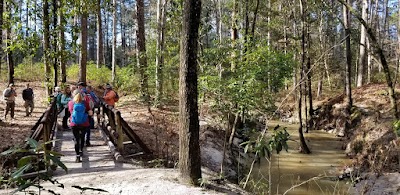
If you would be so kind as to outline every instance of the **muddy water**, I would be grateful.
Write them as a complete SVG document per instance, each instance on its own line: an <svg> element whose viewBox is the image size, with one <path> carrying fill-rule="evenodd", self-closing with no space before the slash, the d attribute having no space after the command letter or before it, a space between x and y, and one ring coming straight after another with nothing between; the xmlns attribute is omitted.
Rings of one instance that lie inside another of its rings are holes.
<svg viewBox="0 0 400 195"><path fill-rule="evenodd" d="M293 186L309 179L320 175L325 176L324 178L309 182L294 189L286 194L301 195L338 194L349 194L350 186L343 182L334 181L334 180L328 176L337 176L344 166L350 162L346 157L343 150L341 150L341 144L338 138L331 134L321 131L313 131L310 133L304 134L308 145L312 152L312 154L307 155L298 153L299 142L289 141L289 152L284 151L277 155L275 151L273 154L272 167L272 187L271 194L282 194ZM260 178L262 173L266 179L268 177L268 163L265 159L261 161L259 168L256 164L253 174L256 178ZM280 126L286 127L292 139L298 141L298 125L280 124ZM273 129L279 122L277 121L273 121L269 124Z"/></svg>

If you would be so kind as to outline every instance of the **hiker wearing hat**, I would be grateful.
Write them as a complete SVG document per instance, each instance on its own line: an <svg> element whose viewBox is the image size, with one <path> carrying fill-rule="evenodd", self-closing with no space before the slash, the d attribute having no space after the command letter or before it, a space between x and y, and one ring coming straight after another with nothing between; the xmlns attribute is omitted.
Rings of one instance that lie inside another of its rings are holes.
<svg viewBox="0 0 400 195"><path fill-rule="evenodd" d="M15 99L17 95L15 91L14 84L12 83L10 83L7 88L3 91L3 97L6 102L6 108L4 111L4 120L6 120L6 115L7 117L8 112L10 112L10 115L13 120L14 118L15 100Z"/></svg>
<svg viewBox="0 0 400 195"><path fill-rule="evenodd" d="M119 98L117 93L113 90L111 85L107 83L104 88L105 88L105 90L103 98L106 104L108 104L110 106L114 107L116 102L117 102Z"/></svg>
<svg viewBox="0 0 400 195"><path fill-rule="evenodd" d="M23 90L22 95L24 101L25 101L24 105L26 112L26 116L31 116L32 113L34 108L34 95L32 87L31 89L29 83L26 84L26 89Z"/></svg>

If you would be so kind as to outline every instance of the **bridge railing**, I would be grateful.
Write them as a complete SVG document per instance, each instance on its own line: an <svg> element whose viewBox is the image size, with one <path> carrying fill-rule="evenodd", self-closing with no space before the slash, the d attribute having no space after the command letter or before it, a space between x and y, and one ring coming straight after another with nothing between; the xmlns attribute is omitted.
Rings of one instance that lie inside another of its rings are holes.
<svg viewBox="0 0 400 195"><path fill-rule="evenodd" d="M46 110L32 128L30 138L35 140L39 142L41 140L43 140L43 142L47 142L53 139L55 130L57 126L57 114L56 98L52 98L50 103ZM52 148L52 144L48 144L47 143L46 148L50 150Z"/></svg>
<svg viewBox="0 0 400 195"><path fill-rule="evenodd" d="M122 153L124 150L124 135L130 139L134 143L138 144L145 154L151 154L150 150L124 119L121 116L121 112L113 107L108 105L104 102L102 102L99 111L97 120L99 125L100 123L105 134L109 137L111 142L117 147L118 151ZM107 124L105 118L107 116L108 122Z"/></svg>

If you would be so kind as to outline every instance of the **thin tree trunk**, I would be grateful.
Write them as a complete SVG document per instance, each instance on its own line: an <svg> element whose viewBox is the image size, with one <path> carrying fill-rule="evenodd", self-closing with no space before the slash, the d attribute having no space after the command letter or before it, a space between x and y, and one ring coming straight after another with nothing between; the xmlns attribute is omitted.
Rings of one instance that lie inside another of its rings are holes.
<svg viewBox="0 0 400 195"><path fill-rule="evenodd" d="M53 52L57 53L57 57L54 57L53 59L54 77L54 86L58 86L58 70L59 72L57 58L59 56L57 44L56 37L57 36L56 32L55 32L52 33L53 39L53 46L52 48ZM58 13L58 9L57 0L53 0L52 2L53 10L53 28L54 32L55 30L57 26L57 22L58 16L57 18Z"/></svg>
<svg viewBox="0 0 400 195"><path fill-rule="evenodd" d="M351 83L351 56L352 58L351 53L350 43L351 45L350 38L350 14L346 6L343 6L343 18L345 31L346 43L346 74L345 72L346 78L346 86L347 106L347 112L350 117L352 104ZM350 0L347 0L347 3L350 3ZM362 75L361 78L361 82L360 82L362 85ZM364 69L360 68L359 69L359 71ZM365 52L365 47L364 49L364 54ZM360 64L359 67L363 65ZM362 74L361 72L359 75Z"/></svg>
<svg viewBox="0 0 400 195"><path fill-rule="evenodd" d="M398 27L397 29L398 44L397 53L397 59L398 69L400 65L400 30ZM398 26L399 28L400 26L400 14L398 14ZM400 13L400 6L398 6L398 13ZM398 0L398 5L400 5L400 0ZM395 83L396 85L397 79L397 78L396 76ZM1 39L0 42L1 44ZM399 159L400 161L400 158Z"/></svg>
<svg viewBox="0 0 400 195"><path fill-rule="evenodd" d="M97 19L97 59L96 64L98 69L99 68L103 65L105 64L103 50L103 38L102 25L101 4L101 0L97 0L96 8L97 14L96 13Z"/></svg>
<svg viewBox="0 0 400 195"><path fill-rule="evenodd" d="M158 106L163 97L163 77L164 55L164 44L165 24L166 18L165 16L167 0L158 0L157 3L157 24L158 24L157 28L158 34L157 40L157 44L156 71L156 88L155 105Z"/></svg>
<svg viewBox="0 0 400 195"><path fill-rule="evenodd" d="M238 6L238 0L234 0L234 6L232 12L232 17L231 34L232 47L232 51L231 58L232 56L231 67L231 71L234 72L236 68L236 60L237 56L236 49L237 41L236 41L238 38L237 19L237 15L236 17Z"/></svg>
<svg viewBox="0 0 400 195"><path fill-rule="evenodd" d="M267 25L270 25L271 21L271 0L268 0L267 7ZM270 30L271 31L269 27L267 27L267 44L268 48L270 48L271 36Z"/></svg>
<svg viewBox="0 0 400 195"><path fill-rule="evenodd" d="M223 30L222 26L223 22L222 17L223 15L221 1L224 1L222 0L218 0L218 7L219 21L217 25L219 26L219 43L222 43L222 40L223 36L222 38L223 32L222 34Z"/></svg>
<svg viewBox="0 0 400 195"><path fill-rule="evenodd" d="M147 61L145 39L145 31L144 10L144 1L142 0L137 0L136 9L137 7L137 23L138 27L136 35L137 39L137 49L138 63L140 78L140 90L143 102L144 101L148 104L150 103L148 91L148 78L146 68L147 70Z"/></svg>
<svg viewBox="0 0 400 195"><path fill-rule="evenodd" d="M259 8L260 0L256 0L256 7L254 11L253 22L252 21L251 34L251 39L253 42L255 34L256 21L258 13Z"/></svg>
<svg viewBox="0 0 400 195"><path fill-rule="evenodd" d="M82 6L81 25L81 38L80 36L81 42L80 62L80 64L79 81L86 83L86 74L87 60L87 56L88 30L88 17L87 6L85 2L82 2L83 5Z"/></svg>
<svg viewBox="0 0 400 195"><path fill-rule="evenodd" d="M59 5L58 15L59 27L59 46L60 58L61 76L61 83L65 84L66 82L66 67L65 60L66 52L64 51L65 49L65 33L64 35L65 27L65 21L63 15L63 1L58 1Z"/></svg>
<svg viewBox="0 0 400 195"><path fill-rule="evenodd" d="M248 46L249 34L249 25L250 27L249 20L249 0L245 0L245 8L244 13L245 17L244 26L244 45L243 43L244 51L244 56L243 61L246 61L246 54L248 50L249 44Z"/></svg>
<svg viewBox="0 0 400 195"><path fill-rule="evenodd" d="M116 30L117 16L117 0L113 0L113 18L112 35L112 59L111 63L112 67L112 80L113 84L115 84L116 76L116 44L117 34Z"/></svg>
<svg viewBox="0 0 400 195"><path fill-rule="evenodd" d="M50 63L49 50L50 41L49 28L49 10L48 2L47 0L43 0L43 46L44 59L45 73L45 78L46 94L48 98L51 94L51 89L49 85L50 83L50 68L49 61Z"/></svg>
<svg viewBox="0 0 400 195"><path fill-rule="evenodd" d="M182 31L180 57L180 82L179 88L180 94L179 109L180 107L179 122L179 167L181 175L185 182L199 185L201 177L201 164L199 140L199 129L198 106L197 71L197 66L198 30L200 22L201 4L201 0L184 0L184 17Z"/></svg>
<svg viewBox="0 0 400 195"><path fill-rule="evenodd" d="M313 106L312 87L312 74L311 67L310 50L311 46L310 27L310 18L309 14L307 1L305 1L306 7L305 13L308 15L306 15L306 19L307 25L306 23L307 29L307 39L306 44L307 42L307 47L306 51L307 61L306 65L307 65L306 69L307 77L307 82L308 102L308 107L309 119L307 125L306 131L307 133L310 127L311 129L311 126L312 120L311 120L314 113Z"/></svg>
<svg viewBox="0 0 400 195"><path fill-rule="evenodd" d="M302 41L302 63L300 73L300 78L299 93L298 102L299 128L298 130L300 142L301 152L308 154L311 153L305 141L303 133L302 114L302 92L304 84L303 79L305 75L305 68L306 54L305 39L306 29L305 25L306 21L305 14L303 8L303 0L300 0L300 11L302 19L301 25L302 29L302 33L301 37Z"/></svg>
<svg viewBox="0 0 400 195"><path fill-rule="evenodd" d="M3 52L3 20L4 4L4 0L0 0L0 75L1 73L2 61L4 53Z"/></svg>
<svg viewBox="0 0 400 195"><path fill-rule="evenodd" d="M371 83L372 73L372 67L373 63L372 60L371 48L368 38L366 38L367 54L367 82L368 84Z"/></svg>
<svg viewBox="0 0 400 195"><path fill-rule="evenodd" d="M365 26L364 28L361 24L360 43L360 54L358 63L357 82L357 87L359 87L363 85L363 80L364 70L366 66L366 33ZM368 8L368 4L367 0L362 0L362 17L366 22L368 17L367 12Z"/></svg>
<svg viewBox="0 0 400 195"><path fill-rule="evenodd" d="M29 14L26 14L25 22L26 28L25 36L28 37L29 35L30 28L29 27ZM29 13L29 9L31 5L31 1L29 0L27 0L26 5L25 13Z"/></svg>
<svg viewBox="0 0 400 195"><path fill-rule="evenodd" d="M120 7L120 17L121 15L120 22L120 27L121 33L120 31L121 37L121 45L122 53L121 62L121 66L125 66L126 46L126 41L125 26L123 20L123 16L125 13L124 0L121 0Z"/></svg>

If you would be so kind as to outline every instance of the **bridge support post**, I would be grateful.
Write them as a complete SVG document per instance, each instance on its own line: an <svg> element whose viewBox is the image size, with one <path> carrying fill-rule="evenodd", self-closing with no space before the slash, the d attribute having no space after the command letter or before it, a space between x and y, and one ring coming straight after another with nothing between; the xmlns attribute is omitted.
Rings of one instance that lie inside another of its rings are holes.
<svg viewBox="0 0 400 195"><path fill-rule="evenodd" d="M116 130L118 134L117 143L117 147L119 152L122 153L123 153L124 148L123 141L123 133L121 121L121 114L118 110L115 114L116 124L115 122L116 126Z"/></svg>

